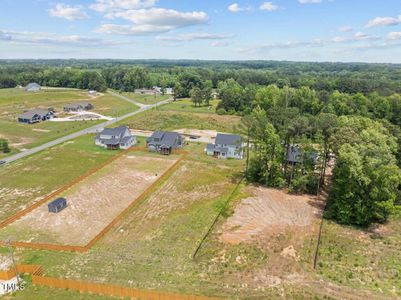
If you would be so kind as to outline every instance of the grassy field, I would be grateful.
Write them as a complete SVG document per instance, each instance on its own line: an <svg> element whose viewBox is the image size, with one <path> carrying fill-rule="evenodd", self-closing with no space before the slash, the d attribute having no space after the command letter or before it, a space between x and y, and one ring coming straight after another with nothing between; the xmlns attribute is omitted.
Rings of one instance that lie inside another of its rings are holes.
<svg viewBox="0 0 401 300"><path fill-rule="evenodd" d="M136 94L132 92L122 92L124 93L120 93L125 96L143 104L151 105L156 103L167 99L172 98L172 95L142 95Z"/></svg>
<svg viewBox="0 0 401 300"><path fill-rule="evenodd" d="M12 154L24 149L28 149L55 139L62 136L81 130L104 121L55 122L48 121L30 125L26 124L18 123L16 119L19 114L26 110L40 107L45 109L52 106L56 111L62 111L64 104L82 101L90 101L95 107L93 111L110 116L117 117L137 109L137 107L128 102L122 100L108 94L95 98L88 96L86 91L76 90L46 90L36 93L28 93L19 89L0 89L0 137L4 137L8 139L12 150ZM0 158L5 156L11 154L0 154Z"/></svg>
<svg viewBox="0 0 401 300"><path fill-rule="evenodd" d="M166 105L161 106L159 110L179 111L192 112L199 113L203 112L204 113L215 113L216 111L217 106L220 101L221 100L214 100L210 101L210 105L206 106L208 105L195 106L191 100L192 99L180 99L178 100L170 103Z"/></svg>
<svg viewBox="0 0 401 300"><path fill-rule="evenodd" d="M401 296L401 220L397 219L389 222L388 224L379 226L366 231L356 228L342 226L330 221L326 221L323 228L322 237L322 241L319 254L318 268L316 272L326 279L340 285L344 285L358 289L367 289L391 296Z"/></svg>
<svg viewBox="0 0 401 300"><path fill-rule="evenodd" d="M125 120L120 124L128 124L132 129L155 130L162 130L191 129L216 130L223 132L235 132L235 125L239 125L240 118L236 116L225 116L207 113L195 113L158 110L154 109Z"/></svg>
<svg viewBox="0 0 401 300"><path fill-rule="evenodd" d="M66 143L57 146L20 160L12 164L0 167L0 191L2 203L0 214L0 220L4 220L7 217L19 211L40 198L40 197L53 191L94 167L116 155L120 151L108 151L102 148L95 146L93 140L95 136L87 135Z"/></svg>
<svg viewBox="0 0 401 300"><path fill-rule="evenodd" d="M249 196L243 184L232 194L245 161L227 160L218 160L203 154L203 144L191 143L186 148L190 154L171 176L158 184L147 198L140 202L101 240L87 253L75 253L18 249L16 255L19 262L43 265L46 275L116 284L124 286L191 294L208 295L242 299L279 299L284 297L288 299L354 299L373 299L380 295L400 295L398 277L400 257L397 253L401 245L400 227L401 222L395 221L378 230L381 237L331 223L325 224L318 268L317 272L313 271L312 265L316 236L311 236L304 240L304 245L298 245L297 259L283 259L281 250L299 238L293 234L283 234L270 238L264 243L243 243L236 245L223 244L219 238L222 226L227 218L233 213L236 203ZM15 175L9 179L19 191L24 191L14 183L19 182L25 189L45 183L48 191L52 189L75 170L75 177L84 167L65 158L81 150L80 156L93 158L81 160L93 165L116 153L94 147L90 136L53 148L46 156L52 158L46 161L35 159L22 161L12 171L8 166L4 174L14 174L16 170L37 171ZM195 249L229 195L233 196L230 207L225 209L210 237L206 240L196 259L192 259ZM17 294L18 299L27 299L28 295L36 299L48 299L43 296L48 289L28 285L27 291ZM92 299L91 296L56 290L54 294L63 299ZM54 166L62 163L64 168ZM22 180L33 183L27 185Z"/></svg>

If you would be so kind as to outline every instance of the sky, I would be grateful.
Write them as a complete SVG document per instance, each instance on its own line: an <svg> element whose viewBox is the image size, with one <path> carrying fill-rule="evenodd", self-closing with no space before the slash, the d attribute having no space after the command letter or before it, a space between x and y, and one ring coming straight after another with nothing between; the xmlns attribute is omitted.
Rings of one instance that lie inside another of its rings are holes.
<svg viewBox="0 0 401 300"><path fill-rule="evenodd" d="M192 1L188 0L68 0L0 0L0 59L25 58L96 58L131 59L190 59L213 60L274 60L307 61L375 62L401 63L401 0L273 0L269 1L215 0Z"/></svg>

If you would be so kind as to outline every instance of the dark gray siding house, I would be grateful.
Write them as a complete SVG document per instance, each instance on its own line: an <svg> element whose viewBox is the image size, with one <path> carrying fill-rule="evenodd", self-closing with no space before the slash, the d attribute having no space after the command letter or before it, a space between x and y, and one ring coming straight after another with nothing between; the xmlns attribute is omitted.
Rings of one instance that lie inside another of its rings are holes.
<svg viewBox="0 0 401 300"><path fill-rule="evenodd" d="M58 198L48 204L48 211L53 213L57 213L66 208L67 206L67 202L65 198Z"/></svg>
<svg viewBox="0 0 401 300"><path fill-rule="evenodd" d="M42 109L32 109L34 110L27 111L18 116L18 121L22 123L26 123L31 124L47 120L53 118L55 112L51 109L46 110Z"/></svg>
<svg viewBox="0 0 401 300"><path fill-rule="evenodd" d="M72 112L87 111L93 109L94 107L91 103L87 102L79 102L81 103L68 104L64 106L64 111L67 112Z"/></svg>
<svg viewBox="0 0 401 300"><path fill-rule="evenodd" d="M133 145L137 143L136 137L132 134L127 126L120 126L115 128L106 128L96 136L95 143L96 145L101 146L105 148L113 150L120 149L127 149Z"/></svg>
<svg viewBox="0 0 401 300"><path fill-rule="evenodd" d="M287 157L287 161L292 164L302 163L304 159L304 157L302 149L297 145L291 144L288 148ZM312 160L315 164L318 158L318 152L316 151L312 151L306 157L307 160Z"/></svg>
<svg viewBox="0 0 401 300"><path fill-rule="evenodd" d="M152 136L147 139L147 147L149 151L158 152L164 155L169 155L173 151L171 150L183 147L184 143L184 139L179 133L174 132L155 131Z"/></svg>

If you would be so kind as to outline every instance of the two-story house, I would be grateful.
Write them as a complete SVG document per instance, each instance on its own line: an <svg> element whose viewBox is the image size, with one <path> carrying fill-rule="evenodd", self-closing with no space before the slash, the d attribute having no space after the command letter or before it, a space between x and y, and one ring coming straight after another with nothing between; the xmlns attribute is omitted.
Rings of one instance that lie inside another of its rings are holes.
<svg viewBox="0 0 401 300"><path fill-rule="evenodd" d="M135 136L131 134L130 129L126 126L121 126L114 128L106 128L96 136L95 140L95 144L102 147L113 150L118 149L127 149L133 145L135 145L137 141Z"/></svg>
<svg viewBox="0 0 401 300"><path fill-rule="evenodd" d="M162 154L167 155L171 154L172 150L177 148L181 148L184 144L184 139L179 133L174 132L155 131L147 140L147 147L149 151L158 152Z"/></svg>
<svg viewBox="0 0 401 300"><path fill-rule="evenodd" d="M243 159L243 141L240 135L226 134L217 134L214 144L208 144L205 150L207 155L214 156L220 158L228 158Z"/></svg>

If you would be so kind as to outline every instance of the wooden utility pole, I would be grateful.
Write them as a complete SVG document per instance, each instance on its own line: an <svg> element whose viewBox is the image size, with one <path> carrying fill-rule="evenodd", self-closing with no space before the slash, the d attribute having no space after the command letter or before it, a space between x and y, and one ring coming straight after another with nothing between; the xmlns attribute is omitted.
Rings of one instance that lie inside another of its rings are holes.
<svg viewBox="0 0 401 300"><path fill-rule="evenodd" d="M9 250L13 265L14 270L16 275L17 281L17 285L19 288L20 284L20 280L19 275L17 269L16 263L15 261L13 249L11 243L11 238L9 238L5 240L5 244L8 246Z"/></svg>

